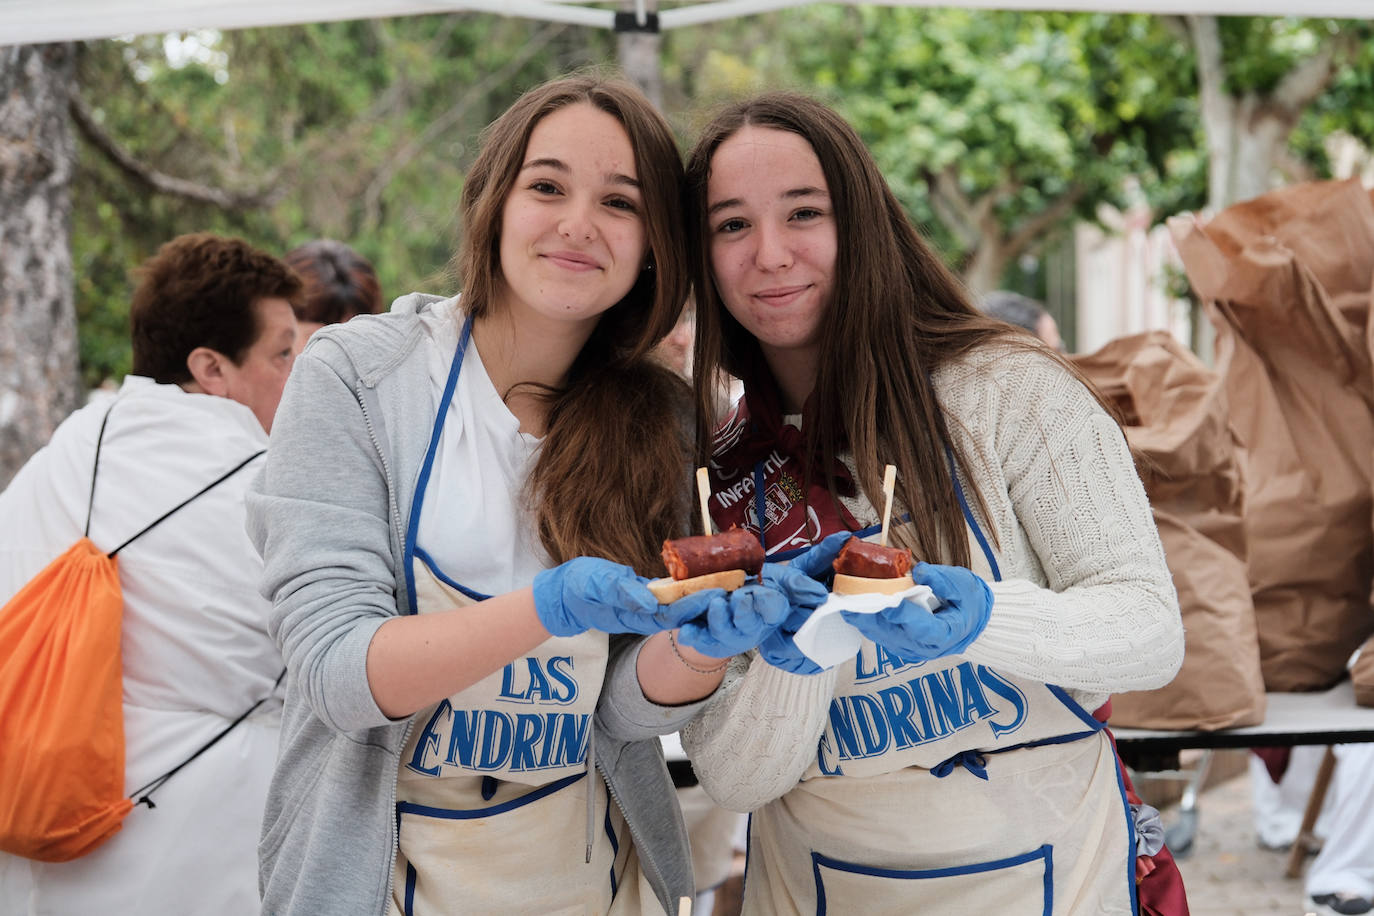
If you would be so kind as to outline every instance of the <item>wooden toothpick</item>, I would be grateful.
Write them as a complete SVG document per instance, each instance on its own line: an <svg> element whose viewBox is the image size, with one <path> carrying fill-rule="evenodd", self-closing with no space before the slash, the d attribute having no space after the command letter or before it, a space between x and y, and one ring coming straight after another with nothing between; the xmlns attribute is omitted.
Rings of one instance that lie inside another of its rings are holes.
<svg viewBox="0 0 1374 916"><path fill-rule="evenodd" d="M895 486L895 478L896 470L895 465L889 464L885 466L883 485L885 501L879 545L886 547L888 542L889 521L891 516Z"/></svg>
<svg viewBox="0 0 1374 916"><path fill-rule="evenodd" d="M713 532L709 508L710 488L707 467L699 467L696 473L696 477L700 508L704 535L709 535Z"/></svg>

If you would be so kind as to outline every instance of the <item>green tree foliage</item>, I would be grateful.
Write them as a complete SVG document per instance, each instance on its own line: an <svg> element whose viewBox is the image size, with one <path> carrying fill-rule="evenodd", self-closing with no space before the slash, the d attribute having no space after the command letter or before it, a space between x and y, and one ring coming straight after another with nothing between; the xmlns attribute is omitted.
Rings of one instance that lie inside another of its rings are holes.
<svg viewBox="0 0 1374 916"><path fill-rule="evenodd" d="M388 298L415 289L452 288L444 272L454 246L457 203L479 130L529 86L556 74L607 59L612 52L612 35L595 31L488 15L455 14L186 35L159 35L85 44L79 70L81 105L90 113L74 188L73 251L83 374L90 385L129 371L127 332L128 270L177 233L202 230L236 234L279 254L314 236L339 237L374 262Z"/></svg>
<svg viewBox="0 0 1374 916"><path fill-rule="evenodd" d="M1343 39L1351 43L1347 58L1324 91L1304 113L1290 141L1292 153L1310 168L1313 176L1323 178L1333 177L1332 147L1329 139L1338 136L1346 136L1363 145L1367 151L1374 149L1374 23L1367 21L1342 21L1321 20L1308 23L1309 32L1326 40Z"/></svg>
<svg viewBox="0 0 1374 916"><path fill-rule="evenodd" d="M1370 33L1370 23L1353 20L1329 19L1306 19L1294 17L1228 16L1218 18L1218 28L1223 57L1227 64L1226 87L1233 96L1248 93L1271 94L1286 76L1335 40L1345 36Z"/></svg>
<svg viewBox="0 0 1374 916"><path fill-rule="evenodd" d="M528 86L569 69L614 60L616 39L610 32L479 14L454 14L87 43L79 65L79 108L87 113L74 189L73 254L83 373L91 385L127 371L127 270L177 233L201 229L235 233L278 253L314 236L332 236L350 243L376 264L388 297L414 289L451 290L444 269L453 248L456 206L478 131ZM817 5L668 32L663 37L664 108L685 139L718 101L771 87L794 87L829 99L857 126L908 210L975 288L996 284L1021 255L1041 253L1077 219L1093 219L1099 206L1144 200L1161 216L1204 205L1211 162L1203 136L1195 48L1184 21L1145 16ZM1271 91L1312 57L1339 47L1344 63L1297 123L1289 149L1316 176L1330 172L1327 138L1339 129L1369 144L1374 138L1374 28L1368 22L1223 17L1217 20L1227 91L1235 97Z"/></svg>
<svg viewBox="0 0 1374 916"><path fill-rule="evenodd" d="M1131 192L1175 202L1195 197L1199 189L1196 112L1188 47L1151 17L1100 14L1010 13L949 9L820 6L773 17L761 30L772 37L732 56L719 45L698 73L704 95L731 95L763 84L800 86L828 97L848 117L868 143L900 199L974 285L996 284L1010 259L1038 250L1077 218L1092 219L1099 203L1125 204Z"/></svg>

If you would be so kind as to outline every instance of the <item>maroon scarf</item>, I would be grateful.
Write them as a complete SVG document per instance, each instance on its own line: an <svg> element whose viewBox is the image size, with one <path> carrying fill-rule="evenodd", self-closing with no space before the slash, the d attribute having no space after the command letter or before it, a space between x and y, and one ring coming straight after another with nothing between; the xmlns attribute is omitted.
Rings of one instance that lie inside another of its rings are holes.
<svg viewBox="0 0 1374 916"><path fill-rule="evenodd" d="M769 372L764 368L746 381L745 394L714 433L710 471L712 496L709 508L719 531L734 526L748 529L761 539L770 555L805 547L833 532L860 528L856 520L829 492L818 454L807 459L805 434L795 426L784 423L779 392ZM839 494L852 497L857 491L851 475L842 462L836 459L831 467ZM765 531L760 530L755 489L755 468L763 470ZM810 404L803 411L805 426Z"/></svg>

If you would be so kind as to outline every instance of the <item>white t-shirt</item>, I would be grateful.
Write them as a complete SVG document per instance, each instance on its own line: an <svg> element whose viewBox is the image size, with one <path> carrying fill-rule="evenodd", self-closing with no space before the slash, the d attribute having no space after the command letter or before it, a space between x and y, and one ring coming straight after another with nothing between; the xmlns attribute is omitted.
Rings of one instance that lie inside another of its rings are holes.
<svg viewBox="0 0 1374 916"><path fill-rule="evenodd" d="M529 585L536 573L549 565L524 498L524 486L541 440L519 430L519 420L509 411L487 374L474 340L469 339L457 382L448 410L422 505L416 543L432 559L443 576L484 595L502 594ZM450 302L446 302L420 317L428 337L424 344L436 404L444 392L465 315Z"/></svg>

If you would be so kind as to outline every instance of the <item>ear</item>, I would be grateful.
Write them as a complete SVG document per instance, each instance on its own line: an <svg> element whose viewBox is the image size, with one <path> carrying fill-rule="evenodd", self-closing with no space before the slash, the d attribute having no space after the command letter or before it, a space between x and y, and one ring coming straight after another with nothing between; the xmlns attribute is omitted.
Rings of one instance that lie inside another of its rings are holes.
<svg viewBox="0 0 1374 916"><path fill-rule="evenodd" d="M224 397L228 396L228 380L226 376L226 367L229 361L224 355L210 348L201 346L193 349L187 357L187 367L195 382L204 393Z"/></svg>

